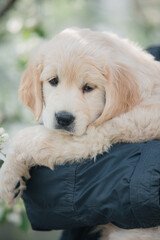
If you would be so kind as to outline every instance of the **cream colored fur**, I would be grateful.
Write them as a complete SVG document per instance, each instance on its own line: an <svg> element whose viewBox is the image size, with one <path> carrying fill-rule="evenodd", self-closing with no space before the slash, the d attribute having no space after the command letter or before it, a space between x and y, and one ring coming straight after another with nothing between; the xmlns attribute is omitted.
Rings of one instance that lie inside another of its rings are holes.
<svg viewBox="0 0 160 240"><path fill-rule="evenodd" d="M7 160L3 165L0 171L0 196L10 205L15 202L14 198L16 184L20 180L20 193L16 199L20 197L25 187L24 183L21 179L21 175L29 179L29 168L37 164L47 166L53 169L55 164L63 164L66 162L81 161L89 157L94 157L96 160L96 155L105 151L108 151L111 145L118 142L140 142L160 138L160 64L154 60L152 56L143 51L134 44L113 34L107 33L99 33L84 29L67 29L56 36L50 41L46 43L33 55L29 64L23 76L20 88L20 98L34 113L36 120L42 115L44 126L36 126L25 129L18 133L13 142L13 146L14 152L8 156ZM133 230L122 230L110 224L105 226L101 226L102 232L102 240L158 240L160 235L160 228ZM54 129L54 114L58 111L68 111L75 115L76 121L73 133ZM49 81L58 75L60 83L57 87L50 86ZM89 84L94 90L85 94L82 89L85 84Z"/></svg>

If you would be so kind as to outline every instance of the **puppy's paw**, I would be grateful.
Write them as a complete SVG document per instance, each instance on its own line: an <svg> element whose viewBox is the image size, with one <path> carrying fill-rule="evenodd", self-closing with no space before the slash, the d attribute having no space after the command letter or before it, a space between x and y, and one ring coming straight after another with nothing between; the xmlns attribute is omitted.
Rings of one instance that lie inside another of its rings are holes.
<svg viewBox="0 0 160 240"><path fill-rule="evenodd" d="M26 184L25 183L27 179L22 176L23 177L15 176L17 175L13 173L15 172L7 171L3 171L3 169L1 169L0 172L0 198L2 198L10 208L21 196L23 192L26 188Z"/></svg>

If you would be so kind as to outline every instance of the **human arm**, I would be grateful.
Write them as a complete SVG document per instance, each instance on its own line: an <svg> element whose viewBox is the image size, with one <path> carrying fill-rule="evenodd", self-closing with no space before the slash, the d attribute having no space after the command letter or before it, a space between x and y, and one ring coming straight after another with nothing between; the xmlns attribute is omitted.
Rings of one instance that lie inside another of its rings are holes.
<svg viewBox="0 0 160 240"><path fill-rule="evenodd" d="M56 166L54 171L41 167L32 169L31 174L31 178L27 184L27 189L24 193L23 197L25 202L28 215L33 229L38 230L65 229L69 229L79 227L94 226L111 222L119 227L127 229L152 227L160 224L159 188L160 170L160 141L152 141L147 143L127 144L123 143L114 145L109 152L98 156L96 161L89 159L81 163L67 164L63 166Z"/></svg>

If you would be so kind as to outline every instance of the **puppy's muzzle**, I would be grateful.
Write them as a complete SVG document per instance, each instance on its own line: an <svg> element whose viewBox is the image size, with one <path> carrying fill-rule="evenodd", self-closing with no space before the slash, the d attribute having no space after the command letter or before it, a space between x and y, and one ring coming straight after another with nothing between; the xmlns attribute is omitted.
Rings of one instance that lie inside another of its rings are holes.
<svg viewBox="0 0 160 240"><path fill-rule="evenodd" d="M61 111L57 113L55 113L56 125L56 129L60 129L68 131L71 131L69 132L73 131L75 117L70 113L65 111Z"/></svg>

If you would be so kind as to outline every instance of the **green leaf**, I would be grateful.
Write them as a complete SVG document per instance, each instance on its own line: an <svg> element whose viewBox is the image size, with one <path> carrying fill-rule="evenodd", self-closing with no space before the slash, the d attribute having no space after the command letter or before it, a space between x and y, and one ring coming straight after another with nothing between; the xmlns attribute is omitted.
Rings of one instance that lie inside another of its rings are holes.
<svg viewBox="0 0 160 240"><path fill-rule="evenodd" d="M22 212L21 214L21 218L22 220L20 225L19 228L24 231L27 232L30 226L27 216L25 212Z"/></svg>

